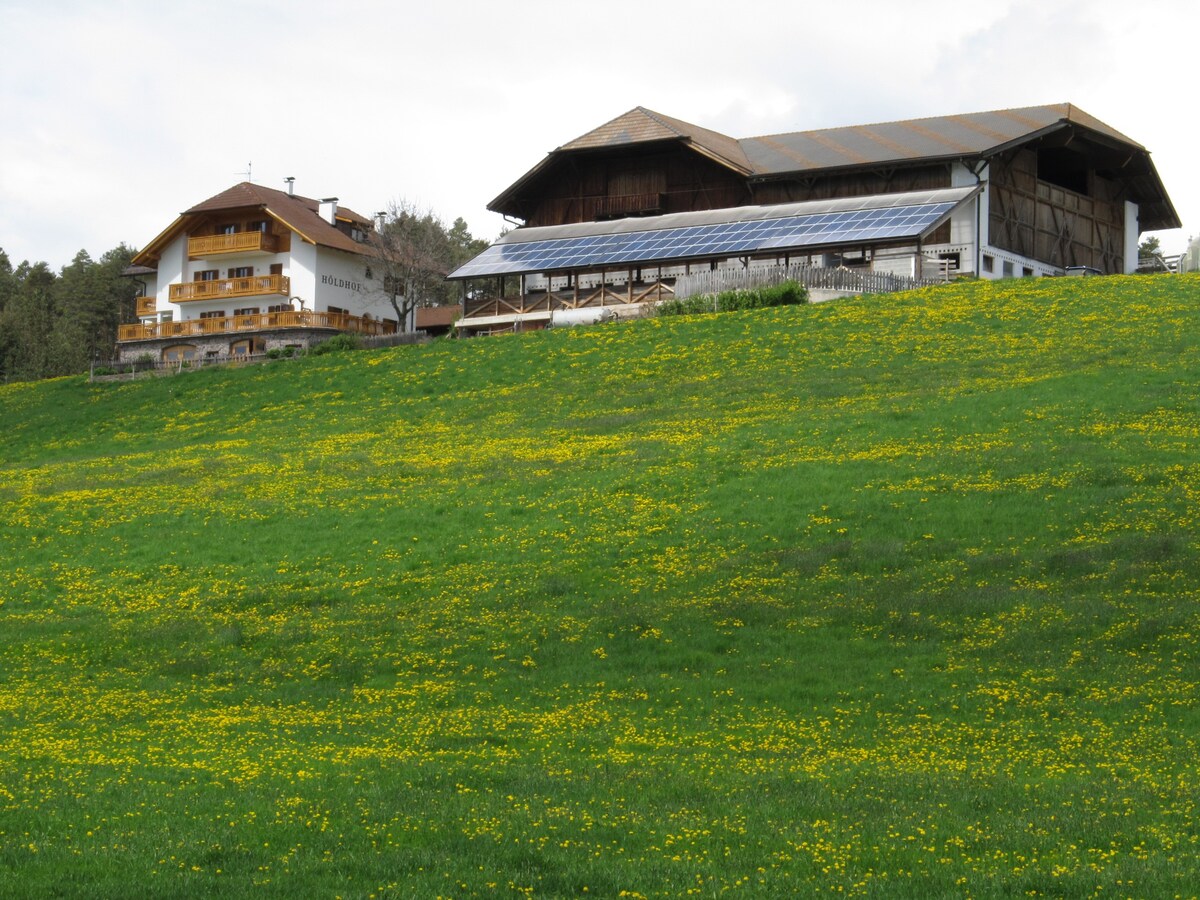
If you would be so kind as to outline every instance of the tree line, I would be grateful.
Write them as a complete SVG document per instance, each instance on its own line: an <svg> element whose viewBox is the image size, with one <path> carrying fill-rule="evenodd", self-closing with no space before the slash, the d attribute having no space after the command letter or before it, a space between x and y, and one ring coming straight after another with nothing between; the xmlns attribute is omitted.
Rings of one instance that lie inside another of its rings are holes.
<svg viewBox="0 0 1200 900"><path fill-rule="evenodd" d="M22 261L15 269L6 253L0 247L0 382L37 379L86 372L93 360L112 358L119 323L136 321L136 299L140 286L123 274L136 252L123 244L94 259L83 249L57 274L46 263Z"/></svg>

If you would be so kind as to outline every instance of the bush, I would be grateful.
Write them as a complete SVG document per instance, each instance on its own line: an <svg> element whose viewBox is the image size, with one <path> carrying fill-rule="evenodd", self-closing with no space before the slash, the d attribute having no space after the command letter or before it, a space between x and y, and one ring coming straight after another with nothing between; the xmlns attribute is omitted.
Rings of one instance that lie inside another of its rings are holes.
<svg viewBox="0 0 1200 900"><path fill-rule="evenodd" d="M755 309L775 306L803 304L809 302L806 288L794 281L787 281L775 286L722 292L714 295L699 295L687 298L665 301L657 307L657 315L685 315L710 312Z"/></svg>
<svg viewBox="0 0 1200 900"><path fill-rule="evenodd" d="M357 336L350 334L342 333L317 344L310 349L310 353L318 356L333 352L340 352L360 349L360 342Z"/></svg>

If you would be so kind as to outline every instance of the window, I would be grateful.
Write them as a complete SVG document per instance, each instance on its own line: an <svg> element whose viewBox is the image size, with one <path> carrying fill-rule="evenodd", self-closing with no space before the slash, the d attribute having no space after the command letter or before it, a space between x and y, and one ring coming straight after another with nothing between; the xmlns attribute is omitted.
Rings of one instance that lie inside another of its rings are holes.
<svg viewBox="0 0 1200 900"><path fill-rule="evenodd" d="M269 305L266 312L271 313L276 313L291 312L293 308L288 304Z"/></svg>
<svg viewBox="0 0 1200 900"><path fill-rule="evenodd" d="M269 231L270 223L266 220L259 220L248 223L247 230L251 232L267 233Z"/></svg>
<svg viewBox="0 0 1200 900"><path fill-rule="evenodd" d="M1089 193L1088 189L1089 175L1087 159L1083 154L1066 147L1041 149L1037 153L1037 176L1039 180L1085 195Z"/></svg>
<svg viewBox="0 0 1200 900"><path fill-rule="evenodd" d="M349 315L349 310L331 305L327 307L327 311L332 314Z"/></svg>
<svg viewBox="0 0 1200 900"><path fill-rule="evenodd" d="M949 263L949 268L951 272L958 271L961 267L961 257L959 252L943 252L939 254L939 260L944 261Z"/></svg>
<svg viewBox="0 0 1200 900"><path fill-rule="evenodd" d="M230 355L235 356L246 356L264 352L265 348L265 344L262 339L254 338L247 338L241 340L235 341L230 344Z"/></svg>
<svg viewBox="0 0 1200 900"><path fill-rule="evenodd" d="M222 310L213 310L215 311L202 312L198 315L200 319L211 319L224 318L226 313Z"/></svg>
<svg viewBox="0 0 1200 900"><path fill-rule="evenodd" d="M1022 273L1023 277L1033 277L1035 273L1033 269L1028 267L1023 267Z"/></svg>
<svg viewBox="0 0 1200 900"><path fill-rule="evenodd" d="M237 309L233 312L235 316L250 316L257 315L261 312L259 307L251 307L247 308Z"/></svg>
<svg viewBox="0 0 1200 900"><path fill-rule="evenodd" d="M173 321L173 312L169 311L165 311L161 313L160 320L161 323L168 323Z"/></svg>
<svg viewBox="0 0 1200 900"><path fill-rule="evenodd" d="M217 226L215 233L219 235L230 235L238 233L240 229L239 225L236 223L226 223Z"/></svg>
<svg viewBox="0 0 1200 900"><path fill-rule="evenodd" d="M982 268L984 272L990 273L994 271L994 257L985 253L982 257Z"/></svg>
<svg viewBox="0 0 1200 900"><path fill-rule="evenodd" d="M1010 261L1003 261L1002 266L1002 273L1003 277L1013 277L1014 273L1014 264Z"/></svg>
<svg viewBox="0 0 1200 900"><path fill-rule="evenodd" d="M194 345L188 344L179 344L169 346L163 349L162 354L163 361L174 362L185 360L191 360L195 358L197 353L197 349Z"/></svg>
<svg viewBox="0 0 1200 900"><path fill-rule="evenodd" d="M246 278L253 277L254 271L252 266L244 266L240 267L232 267L228 269L228 278Z"/></svg>
<svg viewBox="0 0 1200 900"><path fill-rule="evenodd" d="M269 273L273 276L282 276L283 272L283 263L271 263Z"/></svg>
<svg viewBox="0 0 1200 900"><path fill-rule="evenodd" d="M218 277L219 271L215 269L208 270L200 270L194 273L194 281L215 281Z"/></svg>

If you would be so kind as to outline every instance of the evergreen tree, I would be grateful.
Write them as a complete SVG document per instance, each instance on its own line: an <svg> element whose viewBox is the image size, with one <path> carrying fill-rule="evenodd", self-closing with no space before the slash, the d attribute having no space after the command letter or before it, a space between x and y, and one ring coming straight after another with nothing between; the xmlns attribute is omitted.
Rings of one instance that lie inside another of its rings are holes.
<svg viewBox="0 0 1200 900"><path fill-rule="evenodd" d="M93 359L109 359L114 353L119 323L134 320L137 286L122 274L135 253L122 244L96 261L82 249L57 277L46 264L22 262L14 271L7 256L0 249L0 380L34 379L87 371Z"/></svg>

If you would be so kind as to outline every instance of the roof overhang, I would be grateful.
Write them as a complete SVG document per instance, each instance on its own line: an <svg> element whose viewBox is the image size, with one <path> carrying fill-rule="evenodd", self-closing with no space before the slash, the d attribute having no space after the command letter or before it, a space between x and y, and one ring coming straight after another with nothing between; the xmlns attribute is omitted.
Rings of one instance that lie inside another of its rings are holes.
<svg viewBox="0 0 1200 900"><path fill-rule="evenodd" d="M551 152L489 203L486 207L491 211L510 216L512 207L523 190L557 165L572 159L649 152L674 147L682 147L741 177L749 177L753 174L751 169L686 136L678 136L634 143L581 148L560 147Z"/></svg>

